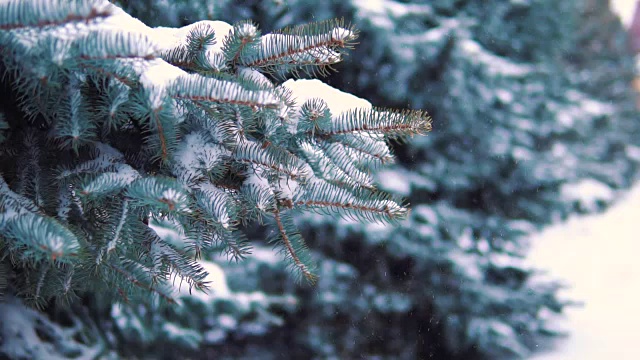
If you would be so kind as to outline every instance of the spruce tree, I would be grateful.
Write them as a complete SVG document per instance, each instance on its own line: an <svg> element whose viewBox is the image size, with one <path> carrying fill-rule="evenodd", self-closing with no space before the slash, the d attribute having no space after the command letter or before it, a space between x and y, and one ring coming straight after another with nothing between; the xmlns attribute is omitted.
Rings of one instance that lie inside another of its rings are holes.
<svg viewBox="0 0 640 360"><path fill-rule="evenodd" d="M5 94L0 117L0 278L3 292L10 296L0 309L4 315L17 311L14 322L23 324L17 332L11 324L4 324L2 352L10 357L39 357L47 352L51 357L105 356L114 346L114 326L124 341L137 341L125 328L136 317L121 315L167 303L171 313L197 315L196 304L225 313L214 305L247 308L234 315L266 317L270 307L290 308L296 302L287 295L266 297L226 289L225 276L214 277L219 268L206 259L219 252L228 260L243 260L253 249L242 229L262 224L262 238L280 253L291 274L313 285L318 275L316 263L295 223L297 215L310 211L359 222L395 223L407 217L408 209L401 199L377 188L371 174L394 159L387 143L430 131L430 119L424 111L375 108L370 103L313 80L282 80L293 75L327 74L354 44L359 31L337 19L289 27L263 35L252 21L201 21L179 28L150 28L106 0L10 0L0 2L0 66ZM56 324L38 330L38 322L50 323L43 314L21 307L19 299L55 314L71 304L89 312L106 307L78 305L77 297L110 307L115 324L105 326L95 315L66 313L85 328L66 329ZM197 331L155 318L150 332L138 332L140 342L174 341L187 348L198 348L203 338ZM37 330L54 339L44 346L27 342ZM90 339L73 338L78 332L91 334ZM83 340L94 347L77 350ZM209 296L201 295L211 286L217 290ZM26 337L27 343L10 343Z"/></svg>

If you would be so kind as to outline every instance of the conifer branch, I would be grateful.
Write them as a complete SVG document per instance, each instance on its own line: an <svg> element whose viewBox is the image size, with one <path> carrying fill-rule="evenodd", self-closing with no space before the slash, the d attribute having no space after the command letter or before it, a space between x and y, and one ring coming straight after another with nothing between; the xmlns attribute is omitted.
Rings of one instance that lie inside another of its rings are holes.
<svg viewBox="0 0 640 360"><path fill-rule="evenodd" d="M146 136L146 143L150 150L154 152L153 160L159 160L163 163L167 163L171 158L178 142L178 127L176 122L172 99L168 97L162 97L162 89L151 89L134 92L135 101L133 105L133 109L140 114L145 124L147 129L151 130L151 136Z"/></svg>
<svg viewBox="0 0 640 360"><path fill-rule="evenodd" d="M34 297L35 299L41 298L41 293L47 274L49 273L50 265L49 263L44 263L41 267L36 286Z"/></svg>
<svg viewBox="0 0 640 360"><path fill-rule="evenodd" d="M103 61L125 59L134 60L136 59L150 61L156 58L157 49L153 42L150 41L146 35L134 33L126 33L114 31L93 31L74 42L78 50L78 57L83 60Z"/></svg>
<svg viewBox="0 0 640 360"><path fill-rule="evenodd" d="M170 245L157 240L152 242L151 257L167 265L168 269L163 275L168 279L173 274L180 277L182 281L187 281L190 291L194 288L201 291L205 291L208 287L206 279L206 273L202 267L194 259L185 257ZM161 267L164 264L155 264Z"/></svg>
<svg viewBox="0 0 640 360"><path fill-rule="evenodd" d="M325 142L320 144L325 156L334 164L338 167L356 184L366 188L373 189L373 180L369 174L358 169L355 164L353 156L337 143L327 143Z"/></svg>
<svg viewBox="0 0 640 360"><path fill-rule="evenodd" d="M251 252L251 246L245 234L239 231L223 231L218 234L218 241L222 246L221 252L225 253L228 259L237 262L245 259Z"/></svg>
<svg viewBox="0 0 640 360"><path fill-rule="evenodd" d="M150 117L152 122L155 126L160 143L160 148L161 152L160 159L164 162L168 161L169 156L169 152L166 138L164 132L163 126L161 120L160 122L159 113L161 109L154 108L150 113Z"/></svg>
<svg viewBox="0 0 640 360"><path fill-rule="evenodd" d="M96 86L104 95L95 101L95 108L96 112L95 117L100 120L104 121L104 126L102 130L107 134L114 130L118 130L122 126L128 122L130 118L131 106L129 102L129 97L131 93L131 87L118 81L111 81L104 77L98 78L94 78Z"/></svg>
<svg viewBox="0 0 640 360"><path fill-rule="evenodd" d="M208 25L204 23L199 23L191 29L186 38L186 51L194 57L203 52L210 46L215 45L217 41L215 31Z"/></svg>
<svg viewBox="0 0 640 360"><path fill-rule="evenodd" d="M70 148L76 151L82 144L86 143L95 138L95 126L88 115L90 111L86 107L85 101L81 95L81 85L79 79L74 77L70 79L67 90L69 95L62 103L64 104L58 112L58 120L55 127L55 134L57 138L61 140L59 145L63 148Z"/></svg>
<svg viewBox="0 0 640 360"><path fill-rule="evenodd" d="M297 131L300 133L310 133L311 137L315 137L315 133L321 129L329 127L331 120L331 113L325 101L319 98L315 98L307 101L301 106L300 113L301 113Z"/></svg>
<svg viewBox="0 0 640 360"><path fill-rule="evenodd" d="M105 252L108 254L116 249L117 244L121 241L123 229L128 217L129 209L128 202L127 198L123 200L121 214L113 234L111 240L107 243Z"/></svg>
<svg viewBox="0 0 640 360"><path fill-rule="evenodd" d="M338 143L347 148L351 149L355 152L354 157L370 165L381 165L393 163L394 157L386 142L383 140L368 136L332 136L329 141Z"/></svg>
<svg viewBox="0 0 640 360"><path fill-rule="evenodd" d="M103 19L112 15L112 10L107 4L90 0L51 0L46 4L31 1L17 0L10 0L0 5L0 30L14 30L26 28L39 28L59 26L63 26L70 23L89 23L95 20Z"/></svg>
<svg viewBox="0 0 640 360"><path fill-rule="evenodd" d="M176 80L171 88L170 92L175 99L186 99L194 101L200 101L248 106L254 108L277 108L279 105L279 101L274 95L267 91L254 91L244 88L238 84L233 82L204 77L197 75L188 75L180 77Z"/></svg>
<svg viewBox="0 0 640 360"><path fill-rule="evenodd" d="M340 184L340 186L350 188L357 186L357 183L346 172L327 157L323 150L313 143L308 141L302 141L299 145L299 151L302 158L306 160L306 161L313 170L315 176L319 178L336 184Z"/></svg>
<svg viewBox="0 0 640 360"><path fill-rule="evenodd" d="M15 186L15 191L30 198L39 209L44 205L43 197L46 190L43 189L42 178L41 155L41 140L34 131L27 131L23 139L24 149L24 154L21 158L22 165L18 172L17 176L18 180Z"/></svg>
<svg viewBox="0 0 640 360"><path fill-rule="evenodd" d="M88 174L94 174L102 172L107 172L116 170L116 165L123 161L124 157L119 151L106 144L95 142L94 143L93 159L79 163L79 164L72 168L65 166L59 167L55 176L56 180L66 182L71 178Z"/></svg>
<svg viewBox="0 0 640 360"><path fill-rule="evenodd" d="M286 257L292 261L292 265L298 272L302 274L305 279L312 284L317 281L317 275L314 274L309 264L305 261L304 261L302 252L306 252L306 246L303 241L301 236L297 232L291 233L287 228L291 229L291 224L284 225L285 223L281 217L281 213L278 207L273 210L273 214L283 245L284 243Z"/></svg>
<svg viewBox="0 0 640 360"><path fill-rule="evenodd" d="M95 177L92 176L79 187L79 194L83 196L94 197L92 198L99 197L120 192L122 190L133 181L140 177L139 173L130 166L126 164L118 164L115 172L104 172Z"/></svg>
<svg viewBox="0 0 640 360"><path fill-rule="evenodd" d="M208 215L208 219L223 229L232 230L237 222L236 218L237 214L237 205L230 195L210 184L202 184L194 195L197 203L202 210Z"/></svg>
<svg viewBox="0 0 640 360"><path fill-rule="evenodd" d="M7 223L6 230L6 234L14 240L13 248L23 248L22 255L25 258L32 257L36 259L44 258L53 262L73 262L80 249L80 245L76 236L68 229L53 219L41 216L31 213L27 213L21 216L13 218Z"/></svg>
<svg viewBox="0 0 640 360"><path fill-rule="evenodd" d="M305 179L308 175L301 166L299 159L284 150L271 146L259 145L253 142L248 141L238 145L232 156L234 160L247 163L251 163L262 166L268 169L285 175L293 179Z"/></svg>
<svg viewBox="0 0 640 360"><path fill-rule="evenodd" d="M350 27L345 30L343 20L329 20L291 28L286 28L263 36L257 52L252 56L247 56L241 59L242 64L247 67L260 68L268 72L273 72L278 66L293 70L300 67L311 73L318 71L322 74L326 74L326 68L342 60L342 54L339 50L351 48L357 36L357 31Z"/></svg>
<svg viewBox="0 0 640 360"><path fill-rule="evenodd" d="M245 20L234 24L232 32L225 38L222 50L225 55L226 61L232 65L238 64L239 58L249 56L257 50L255 49L259 46L260 32L254 24L251 21Z"/></svg>
<svg viewBox="0 0 640 360"><path fill-rule="evenodd" d="M206 48L215 45L217 41L215 32L210 26L204 23L199 23L192 28L187 35L185 40L186 44L182 44L172 49L164 51L161 56L164 60L173 65L186 70L198 72L218 72L222 70L218 64L220 61L215 59L219 54L212 55Z"/></svg>
<svg viewBox="0 0 640 360"><path fill-rule="evenodd" d="M244 210L246 214L243 218L245 223L254 219L261 223L263 215L272 213L277 205L274 195L270 188L265 188L252 184L243 184L241 189L240 196L246 203Z"/></svg>
<svg viewBox="0 0 640 360"><path fill-rule="evenodd" d="M191 69L201 74L206 76L210 76L221 75L224 71L229 69L225 60L224 54L219 52L214 52L206 51L196 56L191 67L186 67L187 69Z"/></svg>
<svg viewBox="0 0 640 360"><path fill-rule="evenodd" d="M57 212L57 216L63 223L67 223L69 218L69 213L71 210L72 201L70 191L71 193L71 189L67 186L64 185L59 187L58 193Z"/></svg>
<svg viewBox="0 0 640 360"><path fill-rule="evenodd" d="M108 261L107 266L115 271L122 276L133 285L138 287L151 293L154 293L158 295L169 303L174 304L177 302L174 298L155 287L146 284L136 278L135 276L119 266L109 262ZM120 292L123 296L126 302L126 293L120 289Z"/></svg>
<svg viewBox="0 0 640 360"><path fill-rule="evenodd" d="M27 213L39 213L41 210L32 200L11 190L1 174L0 175L0 210L2 214L0 218L0 229L5 226L7 221L11 219L15 216L21 215Z"/></svg>
<svg viewBox="0 0 640 360"><path fill-rule="evenodd" d="M180 46L163 52L160 56L163 60L172 65L183 69L193 71L197 70L195 59L192 53L189 52L185 46Z"/></svg>
<svg viewBox="0 0 640 360"><path fill-rule="evenodd" d="M95 63L91 61L79 61L79 65L83 68L87 69L97 74L104 76L105 78L114 79L127 86L132 88L138 85L138 81L133 73L124 70L125 74L119 74L116 72L102 67Z"/></svg>
<svg viewBox="0 0 640 360"><path fill-rule="evenodd" d="M321 133L316 134L322 138L345 134L362 134L381 135L391 139L402 139L409 136L417 135L421 135L431 130L431 119L424 111L416 110L401 110L401 111L377 108L372 109L359 109L348 111L333 119L328 128L321 129Z"/></svg>
<svg viewBox="0 0 640 360"><path fill-rule="evenodd" d="M405 218L408 213L408 209L400 205L395 201L388 194L380 192L375 192L365 189L353 191L331 185L332 184L324 183L299 191L295 196L289 207L307 208L329 214L336 214L343 217L359 220L388 223L397 221Z"/></svg>
<svg viewBox="0 0 640 360"><path fill-rule="evenodd" d="M126 196L131 199L134 206L143 207L149 207L159 212L175 213L188 211L189 207L189 198L182 186L177 183L174 179L159 177L146 177L135 180L127 189Z"/></svg>

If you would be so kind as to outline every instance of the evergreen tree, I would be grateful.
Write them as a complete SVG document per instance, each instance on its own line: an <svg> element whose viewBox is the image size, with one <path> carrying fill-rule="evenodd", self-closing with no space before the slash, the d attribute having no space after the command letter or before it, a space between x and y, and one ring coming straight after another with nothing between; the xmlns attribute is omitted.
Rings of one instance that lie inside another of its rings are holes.
<svg viewBox="0 0 640 360"><path fill-rule="evenodd" d="M290 74L327 74L353 44L359 32L342 21L330 20L291 27L263 35L254 22L243 20L231 25L221 21L202 21L180 28L150 28L106 0L10 0L0 2L0 68L4 74L0 153L0 286L11 296L0 308L3 318L14 311L15 323L2 325L2 353L15 358L105 356L119 344L134 342L150 344L168 341L192 350L223 336L214 331L205 338L190 324L215 310L223 327L235 322L245 333L259 334L280 321L277 314L294 306L296 298L230 290L216 265L204 259L219 251L228 259L241 260L251 254L251 245L242 228L262 224L263 239L277 248L295 276L314 284L318 273L315 262L295 224L295 215L311 211L354 221L394 223L406 218L408 210L400 199L376 188L372 175L381 165L394 161L387 142L430 131L430 118L423 112L373 108L369 102L338 91L316 80L278 81ZM53 298L57 303L48 310L55 314L70 303L86 312L109 309L115 321L104 324L98 314L66 313L81 330L50 323L43 315L23 307L17 297L43 309ZM137 321L136 313L150 305L148 312L162 314ZM87 308L74 301L79 296L95 304ZM39 342L31 336L39 332L50 337ZM157 304L173 304L161 313ZM210 296L200 293L213 286ZM78 333L91 335L77 340ZM170 320L182 316L182 323Z"/></svg>
<svg viewBox="0 0 640 360"><path fill-rule="evenodd" d="M327 271L336 275L322 277L317 294L298 290L303 310L289 320L292 330L274 330L270 339L295 339L296 346L330 357L369 355L405 358L521 358L544 346L546 337L554 333L550 315L561 310L563 303L554 295L560 284L544 279L521 260L526 254L528 233L576 212L601 211L613 198L614 190L627 188L637 176L639 130L637 113L629 83L634 71L623 28L604 0L576 1L531 0L527 1L323 1L255 1L220 5L213 16L228 21L250 16L268 30L295 23L343 16L353 20L361 30L362 43L351 55L359 60L348 64L328 83L386 105L431 108L437 131L425 138L417 138L396 149L400 161L393 169L380 172L378 178L388 191L411 198L414 211L399 229L386 229L369 225L337 224L311 217L304 218L308 237ZM165 24L209 16L189 2L148 0L137 9L151 7L162 13L179 8L181 16L157 18ZM396 308L378 306L386 299L395 299ZM358 333L353 325L369 330Z"/></svg>

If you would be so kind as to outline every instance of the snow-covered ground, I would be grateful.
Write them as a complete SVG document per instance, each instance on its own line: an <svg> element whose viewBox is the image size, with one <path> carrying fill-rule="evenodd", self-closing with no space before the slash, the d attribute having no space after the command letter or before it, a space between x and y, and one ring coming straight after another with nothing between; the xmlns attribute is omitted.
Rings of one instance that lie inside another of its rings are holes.
<svg viewBox="0 0 640 360"><path fill-rule="evenodd" d="M552 276L564 279L571 287L562 294L563 298L585 302L584 307L573 307L567 313L567 328L572 334L559 344L555 351L536 356L535 360L597 360L602 359L631 360L640 359L640 183L636 185L605 213L573 218L566 222L552 226L539 234L533 239L530 260L537 268L548 269Z"/></svg>

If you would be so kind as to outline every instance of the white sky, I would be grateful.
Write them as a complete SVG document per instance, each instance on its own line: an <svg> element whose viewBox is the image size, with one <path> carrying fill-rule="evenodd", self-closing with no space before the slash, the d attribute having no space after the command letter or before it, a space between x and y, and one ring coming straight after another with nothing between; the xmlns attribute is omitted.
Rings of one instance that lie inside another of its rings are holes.
<svg viewBox="0 0 640 360"><path fill-rule="evenodd" d="M611 7L614 12L618 14L618 15L622 20L623 24L628 27L630 24L635 8L636 0L610 0Z"/></svg>

